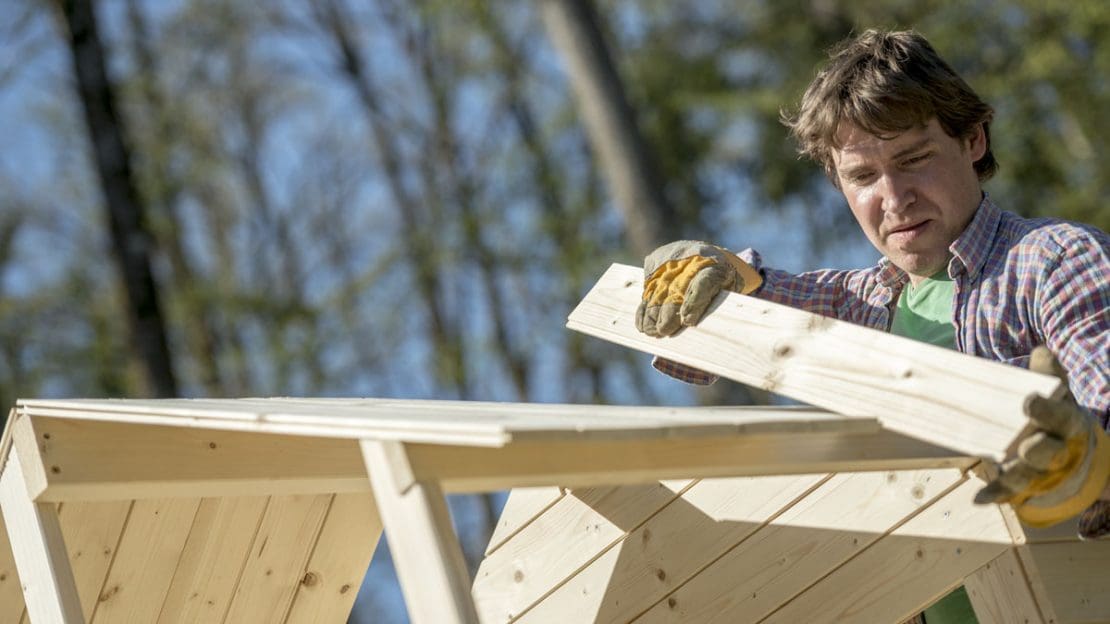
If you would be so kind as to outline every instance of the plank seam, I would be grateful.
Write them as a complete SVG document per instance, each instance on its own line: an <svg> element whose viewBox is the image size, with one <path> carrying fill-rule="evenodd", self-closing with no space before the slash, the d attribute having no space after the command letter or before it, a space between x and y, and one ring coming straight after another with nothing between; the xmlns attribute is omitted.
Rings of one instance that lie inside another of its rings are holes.
<svg viewBox="0 0 1110 624"><path fill-rule="evenodd" d="M628 620L629 623L636 621L657 605L685 586L711 566L757 534L764 528L832 479L838 473L829 473L808 488L762 522L753 531L690 574L687 578Z"/></svg>
<svg viewBox="0 0 1110 624"><path fill-rule="evenodd" d="M237 598L244 572L254 550L254 545L263 522L268 512L274 496L267 497L266 503L258 517L257 523L252 536L250 545L247 549L238 573L235 580L235 585L229 596L228 602L223 615L219 620L225 623Z"/></svg>
<svg viewBox="0 0 1110 624"><path fill-rule="evenodd" d="M505 545L523 530L530 525L566 496L567 492L565 488L559 487L560 495L551 501L520 526L501 539L497 544L487 548L484 556L488 557Z"/></svg>
<svg viewBox="0 0 1110 624"><path fill-rule="evenodd" d="M507 624L513 624L580 573L612 549L625 541L629 535L637 530L642 526L676 501L680 499L685 492L702 480L700 479L693 479L672 496L665 504L661 505L649 515L626 531L619 537L603 548L582 565L577 568L523 609L508 620Z"/></svg>
<svg viewBox="0 0 1110 624"><path fill-rule="evenodd" d="M965 483L969 479L965 471L958 480L940 493L911 513L905 516L886 531L857 552L841 562L826 573L803 588L788 599L783 601L775 608L758 621L757 624L765 621L776 613L821 582L835 573L849 563L859 557L891 535L895 531L943 499Z"/></svg>
<svg viewBox="0 0 1110 624"><path fill-rule="evenodd" d="M123 522L112 553L111 560L108 565L94 600L93 606L88 619L90 624L94 623L106 583L111 576L123 538L126 533L135 502L133 499L129 503L127 513Z"/></svg>
<svg viewBox="0 0 1110 624"><path fill-rule="evenodd" d="M327 508L317 529L314 536L312 546L308 551L304 563L301 567L301 578L303 579L308 570L307 569L314 555L320 540L331 514L337 494L331 494ZM301 591L303 585L299 582L280 622L287 623L295 605L302 592Z"/></svg>

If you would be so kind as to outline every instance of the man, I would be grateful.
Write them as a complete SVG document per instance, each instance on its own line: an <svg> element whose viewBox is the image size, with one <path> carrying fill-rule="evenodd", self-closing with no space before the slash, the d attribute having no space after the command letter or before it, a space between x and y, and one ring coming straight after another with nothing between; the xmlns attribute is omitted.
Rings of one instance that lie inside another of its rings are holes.
<svg viewBox="0 0 1110 624"><path fill-rule="evenodd" d="M803 154L817 161L844 196L861 229L884 257L875 267L859 270L824 270L795 275L764 267L758 254L749 249L738 256L705 242L679 241L661 247L646 258L644 297L636 317L637 328L652 336L667 336L698 322L718 291L732 290L1023 367L1065 373L1073 396L1031 400L1025 410L1040 428L1021 442L1019 456L1002 467L1001 476L981 491L978 502L1011 502L1025 521L1046 524L1072 517L1088 507L1081 517L1081 533L1090 538L1105 533L1110 503L1092 503L1102 494L1110 467L1110 445L1103 431L1110 413L1110 235L1088 226L1049 219L1024 219L996 207L980 186L997 171L989 130L993 112L918 33L868 31L840 44L804 94L798 113L782 115ZM658 357L652 365L666 373L692 383L711 383L713 376Z"/></svg>

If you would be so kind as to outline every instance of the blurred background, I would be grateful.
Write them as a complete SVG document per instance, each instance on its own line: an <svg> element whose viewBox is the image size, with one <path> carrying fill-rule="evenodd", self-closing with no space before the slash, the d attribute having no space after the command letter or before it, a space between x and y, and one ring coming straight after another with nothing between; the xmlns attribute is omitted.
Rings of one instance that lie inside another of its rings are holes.
<svg viewBox="0 0 1110 624"><path fill-rule="evenodd" d="M4 0L0 20L0 405L11 406L17 397L264 396L356 396L579 403L674 404L763 402L770 398L725 381L698 392L656 374L645 357L564 330L566 314L612 261L636 264L654 245L681 238L706 239L734 249L757 247L768 264L789 270L865 266L878 256L857 230L843 200L813 164L799 160L778 119L781 108L793 108L829 45L863 28L916 28L997 109L992 142L1002 170L986 187L1005 209L1080 220L1110 231L1110 4L1100 0L860 0L534 1L390 0ZM407 622L384 542L363 585L351 622ZM452 497L451 507L468 560L476 568L505 495Z"/></svg>

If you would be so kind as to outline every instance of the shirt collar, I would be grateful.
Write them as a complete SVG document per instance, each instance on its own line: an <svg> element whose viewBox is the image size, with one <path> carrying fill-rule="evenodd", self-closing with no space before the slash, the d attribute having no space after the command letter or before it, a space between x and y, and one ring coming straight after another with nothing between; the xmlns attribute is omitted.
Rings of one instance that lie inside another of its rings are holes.
<svg viewBox="0 0 1110 624"><path fill-rule="evenodd" d="M955 278L962 268L967 274L969 279L975 278L982 270L989 256L991 247L1001 218L1001 211L993 203L985 192L983 198L970 223L949 247L953 257L949 264L949 276Z"/></svg>

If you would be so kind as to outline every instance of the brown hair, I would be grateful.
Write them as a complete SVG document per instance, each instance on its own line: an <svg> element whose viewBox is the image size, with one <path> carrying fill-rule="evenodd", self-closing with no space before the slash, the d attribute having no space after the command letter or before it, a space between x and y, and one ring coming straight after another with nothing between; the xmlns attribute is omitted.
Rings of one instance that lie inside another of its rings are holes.
<svg viewBox="0 0 1110 624"><path fill-rule="evenodd" d="M871 28L858 36L844 40L831 49L828 63L817 75L804 93L797 115L781 112L781 118L799 144L799 153L820 163L830 179L839 188L831 151L840 147L836 139L839 123L847 121L876 136L882 137L926 125L934 116L949 136L961 140L975 135L977 125L982 124L987 144L985 155L973 164L980 181L990 178L999 168L990 146L989 125L994 112L937 53L924 37L913 31L880 32Z"/></svg>

